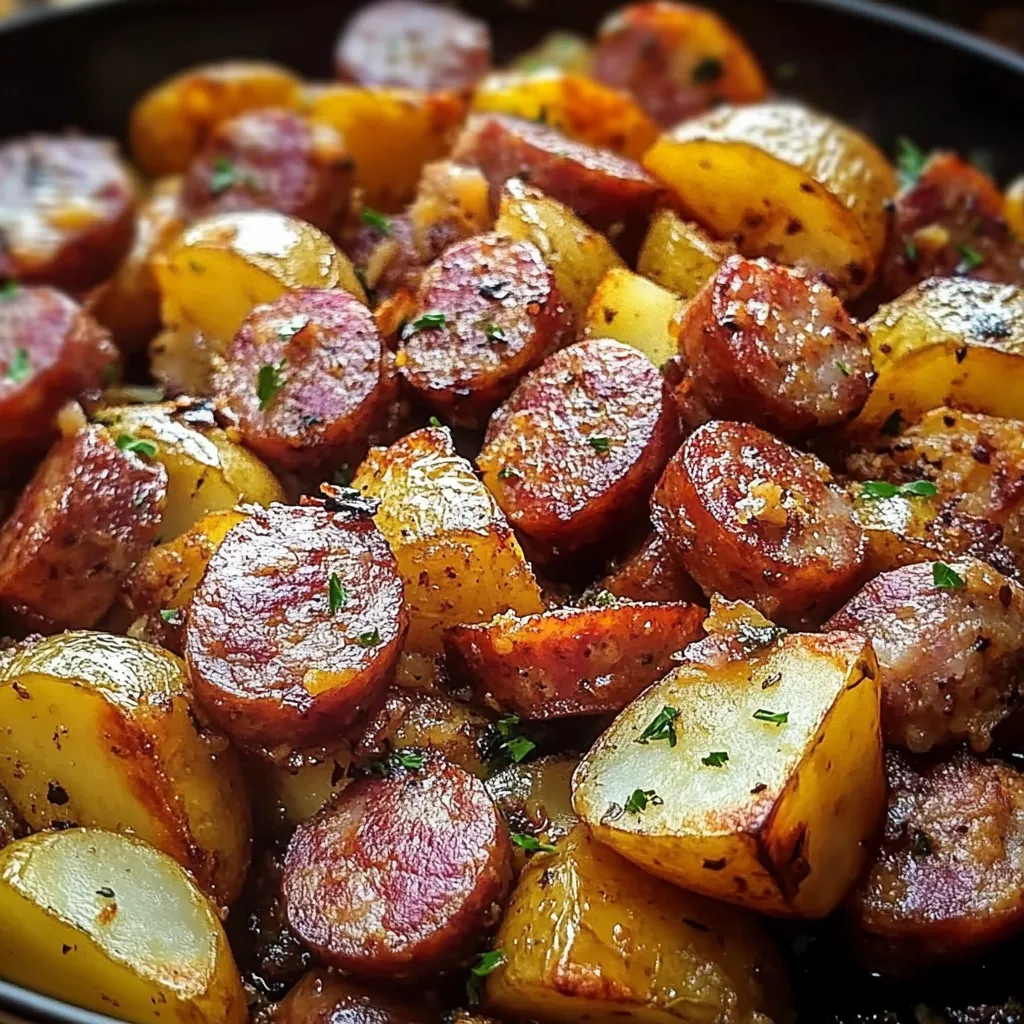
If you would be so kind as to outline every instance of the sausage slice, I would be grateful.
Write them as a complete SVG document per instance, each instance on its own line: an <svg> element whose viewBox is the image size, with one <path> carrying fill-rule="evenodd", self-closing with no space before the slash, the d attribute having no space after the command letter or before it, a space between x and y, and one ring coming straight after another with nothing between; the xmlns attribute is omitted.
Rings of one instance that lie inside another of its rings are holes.
<svg viewBox="0 0 1024 1024"><path fill-rule="evenodd" d="M683 568L674 552L659 534L652 531L639 547L611 569L596 585L598 590L603 590L615 596L635 601L660 602L705 602L705 594Z"/></svg>
<svg viewBox="0 0 1024 1024"><path fill-rule="evenodd" d="M477 945L496 922L512 876L512 850L507 830L482 781L435 753L421 753L421 769L391 768L387 777L357 779L311 821L298 827L288 849L282 886L288 919L293 930L326 963L365 978L420 974L453 966Z"/></svg>
<svg viewBox="0 0 1024 1024"><path fill-rule="evenodd" d="M471 428L484 427L492 411L510 394L521 376L572 339L572 314L556 287L553 273L532 241L512 241L490 233L454 245L427 269L420 281L417 316L407 327L398 361L402 375L412 388L450 423Z"/></svg>
<svg viewBox="0 0 1024 1024"><path fill-rule="evenodd" d="M401 581L389 546L365 512L272 504L269 508L247 507L248 517L229 531L213 556L194 596L185 631L185 655L196 694L225 731L245 747L308 746L333 740L381 698L393 671L408 627Z"/></svg>
<svg viewBox="0 0 1024 1024"><path fill-rule="evenodd" d="M864 533L854 521L851 500L833 481L828 468L814 456L799 452L753 425L715 421L698 428L684 443L668 465L651 499L652 522L705 592L751 603L768 617L786 626L819 621L852 593L861 580L867 551Z"/></svg>

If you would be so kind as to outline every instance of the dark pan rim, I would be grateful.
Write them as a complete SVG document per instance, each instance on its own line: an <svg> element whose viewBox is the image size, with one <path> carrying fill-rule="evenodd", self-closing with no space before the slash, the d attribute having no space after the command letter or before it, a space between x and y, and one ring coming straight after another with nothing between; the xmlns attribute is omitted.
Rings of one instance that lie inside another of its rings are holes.
<svg viewBox="0 0 1024 1024"><path fill-rule="evenodd" d="M925 38L1005 69L1024 78L1024 56L989 40L915 12L896 8L887 3L870 0L780 0L789 5L832 9L855 18L876 23L909 35ZM0 1010L25 1014L30 1020L68 1024L119 1024L114 1019L10 983L0 979ZM119 8L134 9L147 0L92 0L84 6L71 9L38 9L23 12L8 19L0 28L0 37L17 34L20 29L52 21L85 21L104 12Z"/></svg>

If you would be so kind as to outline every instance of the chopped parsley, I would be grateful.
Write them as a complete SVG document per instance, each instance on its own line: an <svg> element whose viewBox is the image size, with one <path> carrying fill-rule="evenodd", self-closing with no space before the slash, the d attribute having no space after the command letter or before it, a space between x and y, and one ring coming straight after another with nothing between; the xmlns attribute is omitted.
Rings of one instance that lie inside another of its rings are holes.
<svg viewBox="0 0 1024 1024"><path fill-rule="evenodd" d="M435 330L444 329L447 324L446 314L442 312L427 312L404 327L401 333L403 340L415 333L424 330Z"/></svg>
<svg viewBox="0 0 1024 1024"><path fill-rule="evenodd" d="M214 196L218 196L238 184L243 183L243 179L238 173L233 163L225 157L214 157L209 184L210 190Z"/></svg>
<svg viewBox="0 0 1024 1024"><path fill-rule="evenodd" d="M336 573L331 573L328 584L328 591L330 612L333 615L347 604L350 596L348 592L342 584L340 579Z"/></svg>
<svg viewBox="0 0 1024 1024"><path fill-rule="evenodd" d="M358 645L364 648L369 648L379 646L381 641L379 629L375 629L361 633L357 639Z"/></svg>
<svg viewBox="0 0 1024 1024"><path fill-rule="evenodd" d="M437 417L433 415L429 417L428 422L429 426L437 428L441 428L443 425L441 421Z"/></svg>
<svg viewBox="0 0 1024 1024"><path fill-rule="evenodd" d="M145 439L138 439L126 434L121 434L116 439L115 444L120 450L133 453L151 459L155 457L157 453L157 446L153 441Z"/></svg>
<svg viewBox="0 0 1024 1024"><path fill-rule="evenodd" d="M723 767L729 760L729 754L725 751L713 751L701 759L702 764L709 767Z"/></svg>
<svg viewBox="0 0 1024 1024"><path fill-rule="evenodd" d="M913 834L911 845L911 855L916 859L926 857L932 854L934 849L932 840L927 834L920 830L915 830Z"/></svg>
<svg viewBox="0 0 1024 1024"><path fill-rule="evenodd" d="M264 364L258 371L256 389L260 411L266 411L273 402L277 395L287 382L283 372L286 362L283 358L280 362Z"/></svg>
<svg viewBox="0 0 1024 1024"><path fill-rule="evenodd" d="M507 338L503 329L501 326L493 323L487 323L484 327L484 332L487 339L491 342L497 344L502 344L507 342Z"/></svg>
<svg viewBox="0 0 1024 1024"><path fill-rule="evenodd" d="M901 137L898 141L897 168L901 188L907 188L913 186L917 181L927 162L927 156L913 141L906 137Z"/></svg>
<svg viewBox="0 0 1024 1024"><path fill-rule="evenodd" d="M639 814L646 810L648 806L657 806L664 803L654 790L645 790L637 788L629 797L626 801L624 807L626 812Z"/></svg>
<svg viewBox="0 0 1024 1024"><path fill-rule="evenodd" d="M919 251L916 243L911 237L904 240L904 256L906 263L912 267L916 265L919 259Z"/></svg>
<svg viewBox="0 0 1024 1024"><path fill-rule="evenodd" d="M757 709L752 716L755 720L761 721L780 726L788 722L788 711L780 712L774 712L763 709Z"/></svg>
<svg viewBox="0 0 1024 1024"><path fill-rule="evenodd" d="M500 949L481 953L476 962L470 969L470 977L467 983L466 992L468 1002L472 1006L478 1005L480 1001L481 981L507 962L504 952Z"/></svg>
<svg viewBox="0 0 1024 1024"><path fill-rule="evenodd" d="M975 248L965 244L956 247L961 257L961 261L957 268L957 273L970 273L982 267L985 263L985 258Z"/></svg>
<svg viewBox="0 0 1024 1024"><path fill-rule="evenodd" d="M898 409L892 412L885 420L880 429L882 434L889 436L898 436L902 428L902 412Z"/></svg>
<svg viewBox="0 0 1024 1024"><path fill-rule="evenodd" d="M183 623L184 615L183 608L170 608L168 609L161 609L159 613L161 620L168 625L179 626Z"/></svg>
<svg viewBox="0 0 1024 1024"><path fill-rule="evenodd" d="M667 741L670 747L674 747L678 741L675 728L675 722L680 712L676 708L666 705L662 709L642 732L635 742L642 744L652 742Z"/></svg>
<svg viewBox="0 0 1024 1024"><path fill-rule="evenodd" d="M587 442L597 453L605 454L609 452L611 447L611 442L609 438L604 436L592 436L587 438Z"/></svg>
<svg viewBox="0 0 1024 1024"><path fill-rule="evenodd" d="M364 224L386 235L391 235L393 230L393 223L391 218L369 207L363 207L360 213L360 218Z"/></svg>
<svg viewBox="0 0 1024 1024"><path fill-rule="evenodd" d="M11 359L6 372L5 378L16 383L21 383L28 379L32 373L32 368L27 350L23 348L18 348Z"/></svg>
<svg viewBox="0 0 1024 1024"><path fill-rule="evenodd" d="M403 768L409 770L418 770L423 768L425 761L425 754L418 752L407 752L399 751L394 754L392 759Z"/></svg>
<svg viewBox="0 0 1024 1024"><path fill-rule="evenodd" d="M500 480L505 480L513 478L521 478L521 473L514 467L506 465L499 470L496 477Z"/></svg>
<svg viewBox="0 0 1024 1024"><path fill-rule="evenodd" d="M515 845L528 852L555 852L556 848L554 845L540 840L533 836L526 834L512 832L511 837L512 841Z"/></svg>
<svg viewBox="0 0 1024 1024"><path fill-rule="evenodd" d="M693 68L691 72L691 81L695 84L711 84L718 81L724 73L724 65L718 57L708 56L701 59Z"/></svg>
<svg viewBox="0 0 1024 1024"><path fill-rule="evenodd" d="M840 360L835 360L834 364L839 372L844 378L848 378L850 376L850 372L846 364Z"/></svg>
<svg viewBox="0 0 1024 1024"><path fill-rule="evenodd" d="M10 300L17 296L20 290L19 284L14 281L7 281L0 285L0 301L5 301Z"/></svg>
<svg viewBox="0 0 1024 1024"><path fill-rule="evenodd" d="M872 480L864 483L860 492L860 496L866 499L882 499L900 496L907 497L924 497L937 495L938 488L933 482L925 480L910 481L901 485L895 485L884 481Z"/></svg>
<svg viewBox="0 0 1024 1024"><path fill-rule="evenodd" d="M294 317L279 328L278 329L278 335L282 341L289 341L297 334L309 325L310 321L309 316L299 315Z"/></svg>
<svg viewBox="0 0 1024 1024"><path fill-rule="evenodd" d="M932 562L932 570L933 580L936 587L944 589L960 589L966 586L964 579L951 567L947 564L940 561Z"/></svg>
<svg viewBox="0 0 1024 1024"><path fill-rule="evenodd" d="M501 717L494 726L502 740L498 751L507 755L513 763L520 763L535 749L536 745L533 741L519 732L520 717L515 715Z"/></svg>

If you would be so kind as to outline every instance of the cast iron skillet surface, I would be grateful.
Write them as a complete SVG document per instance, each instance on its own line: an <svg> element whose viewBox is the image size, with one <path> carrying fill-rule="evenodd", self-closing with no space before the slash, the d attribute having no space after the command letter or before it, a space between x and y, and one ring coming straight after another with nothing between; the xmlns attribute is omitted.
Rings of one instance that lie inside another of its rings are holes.
<svg viewBox="0 0 1024 1024"><path fill-rule="evenodd" d="M778 89L819 107L871 135L891 154L900 135L910 137L923 147L953 147L1003 180L1024 170L1024 132L1020 132L1020 112L1024 107L1024 58L921 17L864 0L702 0L725 15L752 45ZM94 134L122 136L130 108L143 91L167 75L195 63L234 56L279 60L311 78L330 78L331 42L356 0L105 0L73 11L28 14L0 29L0 137L73 126ZM828 926L797 925L774 925L788 959L801 1019L809 1024L1024 1024L1024 1012L1014 1003L993 1015L973 1013L969 1007L1000 1006L1024 993L1024 941L1005 945L982 964L907 984L886 983L849 966L842 946L831 941ZM464 0L463 6L490 21L501 59L532 44L555 27L590 33L616 0L560 0L559 4L526 0ZM0 1024L8 1024L3 1009L34 1021L109 1024L109 1019L0 982Z"/></svg>

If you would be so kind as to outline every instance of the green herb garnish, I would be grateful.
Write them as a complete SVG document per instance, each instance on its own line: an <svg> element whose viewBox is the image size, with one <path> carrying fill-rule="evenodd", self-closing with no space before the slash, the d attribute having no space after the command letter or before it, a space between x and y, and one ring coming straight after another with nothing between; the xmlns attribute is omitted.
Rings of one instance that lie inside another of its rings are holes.
<svg viewBox="0 0 1024 1024"><path fill-rule="evenodd" d="M648 806L657 806L663 803L662 799L658 796L654 790L635 789L626 801L624 807L625 811L638 814L646 810Z"/></svg>
<svg viewBox="0 0 1024 1024"><path fill-rule="evenodd" d="M521 478L520 472L514 467L505 465L499 470L496 477L500 480L505 480L513 478Z"/></svg>
<svg viewBox="0 0 1024 1024"><path fill-rule="evenodd" d="M850 376L850 372L846 364L840 360L835 360L834 364L839 372L844 378L848 378Z"/></svg>
<svg viewBox="0 0 1024 1024"><path fill-rule="evenodd" d="M977 250L970 246L965 244L956 247L961 257L961 262L956 269L960 273L969 273L982 267L985 263L985 258Z"/></svg>
<svg viewBox="0 0 1024 1024"><path fill-rule="evenodd" d="M605 454L609 452L611 447L611 442L609 438L604 436L592 436L587 438L587 442L597 453Z"/></svg>
<svg viewBox="0 0 1024 1024"><path fill-rule="evenodd" d="M237 184L241 183L242 179L238 174L235 167L231 161L225 157L217 157L213 159L212 171L209 182L210 191L215 196L219 196Z"/></svg>
<svg viewBox="0 0 1024 1024"><path fill-rule="evenodd" d="M279 392L287 382L282 372L287 362L283 359L278 362L265 364L260 367L257 376L256 390L259 403L259 411L266 411L270 406Z"/></svg>
<svg viewBox="0 0 1024 1024"><path fill-rule="evenodd" d="M126 434L121 434L116 439L115 444L120 450L133 453L151 459L155 457L157 453L157 446L153 441L145 439L138 439Z"/></svg>
<svg viewBox="0 0 1024 1024"><path fill-rule="evenodd" d="M468 1002L472 1006L478 1005L480 1001L481 980L506 963L506 957L503 951L499 949L480 954L475 965L470 968L470 977L467 983L466 993Z"/></svg>
<svg viewBox="0 0 1024 1024"><path fill-rule="evenodd" d="M490 342L498 344L507 343L507 338L503 329L501 326L493 323L487 323L484 327L484 331L485 335Z"/></svg>
<svg viewBox="0 0 1024 1024"><path fill-rule="evenodd" d="M183 608L174 608L172 609L161 609L159 613L161 620L168 625L179 626L183 623L184 615Z"/></svg>
<svg viewBox="0 0 1024 1024"><path fill-rule="evenodd" d="M901 188L908 188L915 185L927 162L927 156L913 141L906 137L900 137L898 141L897 168Z"/></svg>
<svg viewBox="0 0 1024 1024"><path fill-rule="evenodd" d="M944 589L960 589L966 586L964 579L951 567L947 564L940 561L932 562L932 569L933 581L936 587Z"/></svg>
<svg viewBox="0 0 1024 1024"><path fill-rule="evenodd" d="M364 632L358 636L357 641L360 646L364 648L369 648L379 646L381 639L379 630L375 628L374 630Z"/></svg>
<svg viewBox="0 0 1024 1024"><path fill-rule="evenodd" d="M665 705L662 709L644 730L635 742L642 744L652 742L667 741L670 747L674 747L678 741L675 728L675 722L680 712L673 707Z"/></svg>
<svg viewBox="0 0 1024 1024"><path fill-rule="evenodd" d="M528 852L555 852L556 847L550 843L544 842L531 835L513 832L511 836L512 841L515 845Z"/></svg>
<svg viewBox="0 0 1024 1024"><path fill-rule="evenodd" d="M32 369L27 350L23 348L18 348L11 359L6 372L5 378L16 383L21 383L28 379L32 373Z"/></svg>
<svg viewBox="0 0 1024 1024"><path fill-rule="evenodd" d="M347 604L350 596L347 590L343 586L339 577L336 573L331 573L328 583L329 606L331 614L333 615Z"/></svg>
<svg viewBox="0 0 1024 1024"><path fill-rule="evenodd" d="M701 763L706 766L713 767L723 767L729 760L729 754L725 751L713 751L701 759Z"/></svg>
<svg viewBox="0 0 1024 1024"><path fill-rule="evenodd" d="M763 709L757 709L752 716L755 720L761 721L780 726L788 722L788 711L782 712L773 712Z"/></svg>
<svg viewBox="0 0 1024 1024"><path fill-rule="evenodd" d="M936 495L938 490L933 482L925 480L910 481L901 485L896 485L883 481L874 480L865 482L862 486L860 496L866 499L885 499L899 496L908 497L923 497Z"/></svg>
<svg viewBox="0 0 1024 1024"><path fill-rule="evenodd" d="M294 317L279 328L278 329L278 335L282 341L288 341L310 324L309 316L299 315Z"/></svg>
<svg viewBox="0 0 1024 1024"><path fill-rule="evenodd" d="M426 330L437 330L445 328L447 324L446 314L442 312L428 312L404 327L401 332L402 339L406 339L416 332Z"/></svg>
<svg viewBox="0 0 1024 1024"><path fill-rule="evenodd" d="M360 218L364 224L386 235L391 235L393 230L393 223L391 218L369 207L363 207L360 213Z"/></svg>

